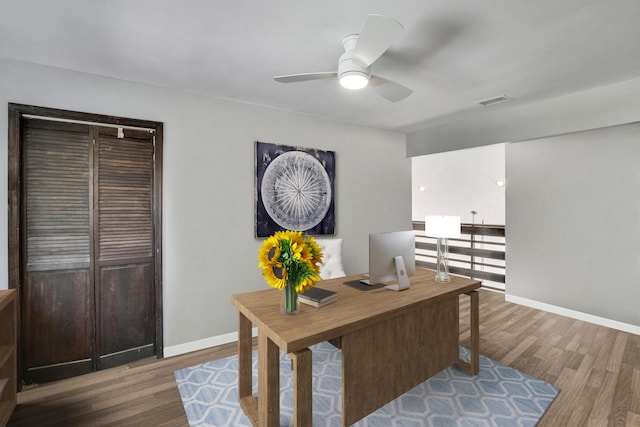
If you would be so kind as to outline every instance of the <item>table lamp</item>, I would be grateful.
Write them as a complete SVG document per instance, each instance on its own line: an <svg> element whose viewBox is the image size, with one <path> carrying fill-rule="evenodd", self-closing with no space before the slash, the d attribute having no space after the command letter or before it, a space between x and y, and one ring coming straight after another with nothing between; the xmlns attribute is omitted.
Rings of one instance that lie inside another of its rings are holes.
<svg viewBox="0 0 640 427"><path fill-rule="evenodd" d="M459 238L461 234L461 224L459 216L425 216L425 235L431 237L437 238L437 273L434 281L441 283L448 283L451 281L448 269L448 238Z"/></svg>

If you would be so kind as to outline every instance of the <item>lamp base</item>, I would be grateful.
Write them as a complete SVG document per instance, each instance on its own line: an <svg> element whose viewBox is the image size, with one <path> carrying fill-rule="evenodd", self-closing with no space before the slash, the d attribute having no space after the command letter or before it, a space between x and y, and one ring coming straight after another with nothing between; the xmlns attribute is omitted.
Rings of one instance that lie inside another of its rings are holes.
<svg viewBox="0 0 640 427"><path fill-rule="evenodd" d="M449 275L448 266L448 238L437 238L437 273L435 279L436 283L450 283L451 279Z"/></svg>
<svg viewBox="0 0 640 427"><path fill-rule="evenodd" d="M435 281L438 283L450 283L451 281L451 279L449 275L448 274L444 274L438 273L435 277Z"/></svg>

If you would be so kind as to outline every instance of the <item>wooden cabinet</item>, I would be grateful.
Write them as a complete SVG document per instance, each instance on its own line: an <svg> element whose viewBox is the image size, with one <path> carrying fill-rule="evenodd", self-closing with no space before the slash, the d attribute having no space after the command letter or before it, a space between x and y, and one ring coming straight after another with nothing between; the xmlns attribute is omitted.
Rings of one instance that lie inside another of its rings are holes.
<svg viewBox="0 0 640 427"><path fill-rule="evenodd" d="M0 426L6 426L16 405L17 397L17 385L16 381L17 367L17 360L16 356L17 344L17 330L16 323L17 311L16 294L15 290L2 290L0 293Z"/></svg>

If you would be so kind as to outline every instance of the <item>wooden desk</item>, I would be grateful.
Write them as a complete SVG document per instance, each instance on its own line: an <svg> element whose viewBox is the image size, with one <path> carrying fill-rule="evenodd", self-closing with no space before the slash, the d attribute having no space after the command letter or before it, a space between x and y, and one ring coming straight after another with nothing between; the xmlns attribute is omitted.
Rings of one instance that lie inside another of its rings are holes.
<svg viewBox="0 0 640 427"><path fill-rule="evenodd" d="M231 296L231 301L239 311L239 363L238 386L240 405L255 426L271 427L280 425L279 390L279 348L291 356L294 375L294 422L296 426L312 426L311 352L307 347L327 340L342 348L342 372L343 426L349 426L444 369L454 364L473 376L478 372L479 358L479 323L478 294L475 290L480 287L480 281L453 276L450 284L439 284L434 281L435 272L418 268L408 290L396 292L382 288L361 292L342 283L346 281L358 279L360 275L318 282L317 286L338 292L338 301L320 309L301 304L298 315L291 316L281 315L279 308L281 296L279 291L270 289ZM459 297L462 293L471 296L471 363L467 364L459 360ZM258 400L252 394L252 323L258 327Z"/></svg>

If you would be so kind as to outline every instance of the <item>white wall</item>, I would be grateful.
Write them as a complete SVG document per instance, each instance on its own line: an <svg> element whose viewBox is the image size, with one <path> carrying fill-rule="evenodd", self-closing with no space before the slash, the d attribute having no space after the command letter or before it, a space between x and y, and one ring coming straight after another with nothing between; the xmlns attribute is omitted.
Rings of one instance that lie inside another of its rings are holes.
<svg viewBox="0 0 640 427"><path fill-rule="evenodd" d="M344 260L347 273L365 272L368 267L368 232L411 228L411 165L405 154L405 135L398 133L373 129L309 116L178 92L173 90L18 62L0 59L0 199L4 205L0 210L0 223L7 224L7 103L11 102L164 122L164 192L163 196L164 304L165 346L174 346L234 332L237 328L237 315L229 300L231 294L266 288L257 266L257 250L261 242L254 238L254 140L336 151L336 235L344 239ZM0 289L7 288L7 229L0 227Z"/></svg>
<svg viewBox="0 0 640 427"><path fill-rule="evenodd" d="M505 181L505 144L496 144L487 146L414 157L412 159L412 219L418 221L424 221L425 215L451 215L460 216L463 223L472 223L471 211L476 211L475 223L505 225L505 188L495 185L498 180Z"/></svg>
<svg viewBox="0 0 640 427"><path fill-rule="evenodd" d="M507 145L506 153L507 167L507 258L508 298L546 304L597 317L640 327L640 193L640 124L625 125Z"/></svg>

